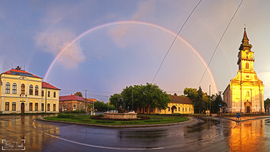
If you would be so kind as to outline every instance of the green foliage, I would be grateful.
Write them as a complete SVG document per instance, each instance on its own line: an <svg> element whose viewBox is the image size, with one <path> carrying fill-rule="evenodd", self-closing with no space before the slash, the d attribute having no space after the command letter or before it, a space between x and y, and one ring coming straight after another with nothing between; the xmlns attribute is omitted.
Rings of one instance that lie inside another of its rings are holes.
<svg viewBox="0 0 270 152"><path fill-rule="evenodd" d="M59 113L57 117L58 118L74 118L74 115L70 114L65 114Z"/></svg>
<svg viewBox="0 0 270 152"><path fill-rule="evenodd" d="M133 101L133 109L135 109L138 107L146 107L155 108L166 109L169 102L171 101L169 96L166 92L162 90L156 85L149 83L145 84L147 85L140 85L128 86L124 89L123 90L121 94L125 102L125 107L129 106L131 110L132 106L132 99Z"/></svg>
<svg viewBox="0 0 270 152"><path fill-rule="evenodd" d="M116 107L117 102L120 100L120 94L116 94L118 93L115 94L110 96L109 102L110 100L110 105L114 105Z"/></svg>
<svg viewBox="0 0 270 152"><path fill-rule="evenodd" d="M114 121L112 120L97 120L96 123L114 123Z"/></svg>
<svg viewBox="0 0 270 152"><path fill-rule="evenodd" d="M87 113L83 110L75 110L73 111L66 111L63 113Z"/></svg>
<svg viewBox="0 0 270 152"><path fill-rule="evenodd" d="M184 91L184 95L185 95L191 99L192 101L195 100L198 95L197 90L198 89L192 88L185 88Z"/></svg>
<svg viewBox="0 0 270 152"><path fill-rule="evenodd" d="M268 97L265 101L264 99L264 107L266 108L267 105L270 104L270 99Z"/></svg>
<svg viewBox="0 0 270 152"><path fill-rule="evenodd" d="M83 97L82 93L80 92L76 92L74 95L76 96Z"/></svg>
<svg viewBox="0 0 270 152"><path fill-rule="evenodd" d="M115 106L113 105L109 105L105 103L98 101L94 103L94 108L98 110L99 111L107 111L109 107L109 110L115 110Z"/></svg>
<svg viewBox="0 0 270 152"><path fill-rule="evenodd" d="M223 102L221 95L222 94L214 94L216 95L212 96L211 111L211 113L218 113L220 109L220 106L219 105L223 106L222 107L226 106L226 104L227 103Z"/></svg>

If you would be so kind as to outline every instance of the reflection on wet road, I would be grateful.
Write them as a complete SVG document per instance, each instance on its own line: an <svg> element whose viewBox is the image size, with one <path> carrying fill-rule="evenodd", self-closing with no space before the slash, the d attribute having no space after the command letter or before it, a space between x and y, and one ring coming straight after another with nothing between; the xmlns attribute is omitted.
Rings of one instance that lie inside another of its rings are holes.
<svg viewBox="0 0 270 152"><path fill-rule="evenodd" d="M7 146L7 140L10 146L12 141L14 145L24 145L27 151L146 151L204 151L270 151L270 118L265 118L237 123L231 120L215 118L194 118L194 122L181 125L161 127L120 129L102 128L67 124L35 121L36 118L41 117L41 115L26 115L24 116L0 116L0 137L1 141L0 146L4 146L6 148L12 148ZM26 141L22 144L22 139Z"/></svg>

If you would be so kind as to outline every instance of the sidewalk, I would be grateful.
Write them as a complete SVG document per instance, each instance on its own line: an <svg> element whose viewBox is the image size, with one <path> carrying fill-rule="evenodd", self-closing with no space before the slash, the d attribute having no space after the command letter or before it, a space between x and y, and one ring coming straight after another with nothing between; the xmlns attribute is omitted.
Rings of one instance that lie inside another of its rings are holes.
<svg viewBox="0 0 270 152"><path fill-rule="evenodd" d="M242 122L251 120L262 119L269 118L270 120L270 115L266 115L268 116L247 116L241 117L240 121L237 120L236 116L234 117L221 117L215 116L218 118L224 119L228 119L233 121Z"/></svg>

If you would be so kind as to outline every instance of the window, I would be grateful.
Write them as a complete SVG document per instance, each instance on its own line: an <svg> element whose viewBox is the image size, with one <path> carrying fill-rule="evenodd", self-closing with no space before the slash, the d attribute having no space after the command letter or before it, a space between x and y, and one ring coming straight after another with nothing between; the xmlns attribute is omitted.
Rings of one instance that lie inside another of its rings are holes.
<svg viewBox="0 0 270 152"><path fill-rule="evenodd" d="M44 97L44 90L42 90L42 97Z"/></svg>
<svg viewBox="0 0 270 152"><path fill-rule="evenodd" d="M5 111L9 111L9 102L6 102L5 105Z"/></svg>
<svg viewBox="0 0 270 152"><path fill-rule="evenodd" d="M48 97L50 97L50 91L48 91Z"/></svg>
<svg viewBox="0 0 270 152"><path fill-rule="evenodd" d="M187 108L185 108L185 111L187 111Z"/></svg>
<svg viewBox="0 0 270 152"><path fill-rule="evenodd" d="M182 108L182 112L184 112L184 108Z"/></svg>
<svg viewBox="0 0 270 152"><path fill-rule="evenodd" d="M38 111L38 103L35 103L35 111Z"/></svg>
<svg viewBox="0 0 270 152"><path fill-rule="evenodd" d="M56 111L56 104L53 104L53 111Z"/></svg>
<svg viewBox="0 0 270 152"><path fill-rule="evenodd" d="M76 105L73 105L73 110L76 110Z"/></svg>
<svg viewBox="0 0 270 152"><path fill-rule="evenodd" d="M44 103L42 103L41 108L43 112L44 110Z"/></svg>
<svg viewBox="0 0 270 152"><path fill-rule="evenodd" d="M249 69L249 63L246 63L246 68Z"/></svg>
<svg viewBox="0 0 270 152"><path fill-rule="evenodd" d="M17 84L15 83L13 83L12 94L17 94Z"/></svg>
<svg viewBox="0 0 270 152"><path fill-rule="evenodd" d="M33 85L30 85L29 88L29 95L33 95Z"/></svg>
<svg viewBox="0 0 270 152"><path fill-rule="evenodd" d="M170 111L170 107L168 107L168 111Z"/></svg>
<svg viewBox="0 0 270 152"><path fill-rule="evenodd" d="M47 107L47 111L50 111L50 104L48 104Z"/></svg>
<svg viewBox="0 0 270 152"><path fill-rule="evenodd" d="M56 92L54 92L54 98L56 98Z"/></svg>
<svg viewBox="0 0 270 152"><path fill-rule="evenodd" d="M178 107L178 111L180 112L180 107Z"/></svg>
<svg viewBox="0 0 270 152"><path fill-rule="evenodd" d="M10 83L8 81L6 84L6 94L10 94Z"/></svg>
<svg viewBox="0 0 270 152"><path fill-rule="evenodd" d="M12 102L12 111L16 111L16 102Z"/></svg>
<svg viewBox="0 0 270 152"><path fill-rule="evenodd" d="M21 94L25 94L25 85L23 83L21 86Z"/></svg>
<svg viewBox="0 0 270 152"><path fill-rule="evenodd" d="M175 111L177 111L177 108L175 106Z"/></svg>
<svg viewBox="0 0 270 152"><path fill-rule="evenodd" d="M38 96L38 86L36 84L35 89L35 95Z"/></svg>
<svg viewBox="0 0 270 152"><path fill-rule="evenodd" d="M33 107L32 108L32 103L29 103L29 111L30 111L34 110L32 109Z"/></svg>

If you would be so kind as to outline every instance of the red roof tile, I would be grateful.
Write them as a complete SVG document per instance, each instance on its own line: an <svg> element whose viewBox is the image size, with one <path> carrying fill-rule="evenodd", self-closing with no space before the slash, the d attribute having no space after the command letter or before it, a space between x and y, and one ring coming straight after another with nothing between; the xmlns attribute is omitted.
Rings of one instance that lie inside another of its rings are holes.
<svg viewBox="0 0 270 152"><path fill-rule="evenodd" d="M76 101L84 101L84 99L85 98L74 95L69 95L65 96L61 96L59 97L59 101L73 101L71 100Z"/></svg>
<svg viewBox="0 0 270 152"><path fill-rule="evenodd" d="M189 97L179 96L169 95L171 99L171 103L177 103L188 104L192 104L192 102Z"/></svg>
<svg viewBox="0 0 270 152"><path fill-rule="evenodd" d="M39 77L24 70L16 69L12 69L8 71L7 71L1 74L5 74L18 75L30 77L40 78L42 77Z"/></svg>
<svg viewBox="0 0 270 152"><path fill-rule="evenodd" d="M42 88L47 88L49 89L62 90L46 82L42 82Z"/></svg>

